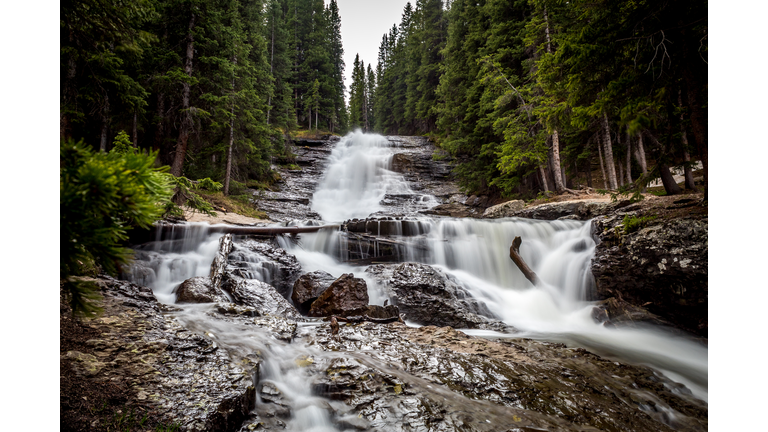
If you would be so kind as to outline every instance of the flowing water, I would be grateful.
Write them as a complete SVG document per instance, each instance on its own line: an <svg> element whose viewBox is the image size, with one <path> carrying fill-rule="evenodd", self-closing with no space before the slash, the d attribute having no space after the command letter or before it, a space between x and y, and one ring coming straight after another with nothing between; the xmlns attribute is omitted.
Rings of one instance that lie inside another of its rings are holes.
<svg viewBox="0 0 768 432"><path fill-rule="evenodd" d="M590 222L568 220L547 222L513 218L497 220L435 219L415 215L415 211L437 204L435 198L414 193L402 177L390 170L393 149L384 137L358 133L350 134L340 141L330 157L326 172L313 196L312 207L327 223L366 217L375 212L411 216L387 222L395 227L394 234L406 232L410 235L393 235L397 242L393 249L398 261L415 261L433 265L452 275L475 297L484 301L492 312L521 333L512 335L476 330L465 330L468 334L497 337L526 337L580 346L607 357L651 367L684 384L699 398L706 401L708 376L707 347L659 328L635 329L611 329L595 323L591 317L592 304L586 300L594 282L588 268L596 246L590 234ZM266 353L260 382L276 386L291 407L292 416L286 429L298 431L336 431L327 411L328 402L312 393L303 370L292 366L297 356L311 352L309 347L270 340L264 335L244 334L244 330L211 320L190 305L178 317L190 327L214 333L221 345L242 355L255 351ZM206 225L191 224L192 228L141 247L136 257L146 265L142 271L134 269L133 280L151 286L160 302L175 303L174 287L189 277L207 275L221 234L208 234ZM280 245L298 259L304 272L323 270L336 277L351 272L367 280L372 304L383 304L388 297L364 271L366 267L344 264L349 252L350 233L321 231L302 235L297 243L279 237ZM542 280L541 287L533 287L509 260L509 248L515 236L523 238L520 254ZM412 197L405 206L391 209L380 203L388 193ZM253 257L251 276L269 283L270 272L260 270L259 258ZM364 249L358 241L359 253L377 257L382 248L374 238Z"/></svg>

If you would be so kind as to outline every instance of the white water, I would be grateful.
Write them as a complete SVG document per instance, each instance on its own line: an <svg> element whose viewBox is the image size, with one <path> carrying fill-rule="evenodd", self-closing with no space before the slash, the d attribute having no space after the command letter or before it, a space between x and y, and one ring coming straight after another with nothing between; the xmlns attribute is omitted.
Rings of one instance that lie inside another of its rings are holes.
<svg viewBox="0 0 768 432"><path fill-rule="evenodd" d="M544 222L513 218L493 221L420 218L424 236L398 238L407 245L398 250L402 261L418 261L434 265L455 277L473 296L486 302L490 310L521 333L512 335L466 330L469 334L498 337L528 337L580 346L610 358L650 366L686 386L700 399L707 401L708 366L707 348L691 340L673 335L659 328L635 329L611 329L595 323L591 317L592 304L586 300L593 283L589 268L595 245L590 235L590 223L577 221ZM380 203L386 193L411 193L403 178L386 169L394 151L381 136L352 133L340 141L332 155L328 170L313 198L312 207L328 221L362 218L374 212L388 210ZM304 370L292 366L296 357L311 352L308 347L280 342L252 330L248 332L204 316L199 307L178 305L185 309L179 316L188 327L215 334L218 343L231 351L265 353L261 381L275 384L292 408L292 417L286 426L289 431L334 431L325 400L312 395ZM131 277L152 287L159 301L175 304L174 287L190 277L207 275L218 245L219 234L209 234L205 225L193 223L193 228L173 241L156 242L145 247L142 258L152 269ZM364 272L365 267L353 267L339 261L347 247L345 234L337 232L322 231L301 235L299 245L279 238L281 246L297 257L304 272L323 270L337 277L350 272L368 281L371 304L382 304L387 298L383 290ZM515 236L522 236L521 255L543 281L542 287L533 288L509 259L509 246ZM254 272L253 277L262 279L265 274Z"/></svg>
<svg viewBox="0 0 768 432"><path fill-rule="evenodd" d="M380 204L386 194L413 195L412 201L425 209L438 204L434 198L414 193L402 176L390 170L393 152L389 141L381 135L373 134L365 134L358 130L342 138L329 156L327 169L311 201L311 208L325 220L339 222L354 218L363 218L385 208Z"/></svg>

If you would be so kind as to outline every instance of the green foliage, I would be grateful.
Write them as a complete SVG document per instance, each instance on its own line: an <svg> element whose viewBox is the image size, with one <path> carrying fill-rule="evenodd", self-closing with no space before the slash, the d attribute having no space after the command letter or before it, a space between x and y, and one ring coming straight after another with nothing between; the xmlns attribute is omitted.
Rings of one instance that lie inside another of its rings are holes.
<svg viewBox="0 0 768 432"><path fill-rule="evenodd" d="M165 205L164 212L165 216L183 217L183 210L179 205L184 205L195 211L211 216L216 216L213 206L193 190L219 190L223 187L220 183L212 181L207 178L200 182L193 182L185 177L176 177L170 174L166 174L170 183L175 186L174 193L172 200ZM211 189L206 189L200 186L202 182Z"/></svg>
<svg viewBox="0 0 768 432"><path fill-rule="evenodd" d="M231 179L229 189L229 194L231 195L235 195L235 196L244 194L246 190L246 184L242 183Z"/></svg>
<svg viewBox="0 0 768 432"><path fill-rule="evenodd" d="M116 137L113 143L113 149L109 152L113 153L112 152L120 154L133 153L135 149L133 148L132 144L128 135L125 131L120 131Z"/></svg>
<svg viewBox="0 0 768 432"><path fill-rule="evenodd" d="M626 215L623 220L624 233L629 234L635 232L644 227L651 221L657 219L656 215L639 217Z"/></svg>
<svg viewBox="0 0 768 432"><path fill-rule="evenodd" d="M204 178L199 180L195 185L195 189L201 190L214 191L218 191L224 188L222 184L214 181L209 178Z"/></svg>
<svg viewBox="0 0 768 432"><path fill-rule="evenodd" d="M167 167L153 168L157 153L145 153L94 152L80 142L64 141L60 147L60 272L65 295L69 298L74 314L82 316L91 315L99 309L95 302L99 298L98 289L94 284L73 278L85 273L89 267L98 266L108 273L116 274L119 265L127 263L132 255L130 249L120 246L127 238L127 231L135 227L148 229L162 214L172 195L172 187L165 172Z"/></svg>

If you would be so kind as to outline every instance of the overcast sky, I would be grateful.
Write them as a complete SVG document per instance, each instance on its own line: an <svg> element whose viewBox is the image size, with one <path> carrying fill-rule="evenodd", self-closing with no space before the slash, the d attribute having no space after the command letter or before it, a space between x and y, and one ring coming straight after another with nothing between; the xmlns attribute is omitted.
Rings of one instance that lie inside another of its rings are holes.
<svg viewBox="0 0 768 432"><path fill-rule="evenodd" d="M394 23L399 25L403 10L409 0L337 0L341 22L341 33L344 51L345 72L347 93L351 84L351 76L354 63L355 55L359 54L361 59L366 65L371 64L374 71L377 63L378 50L383 34L387 33ZM326 5L330 2L326 0Z"/></svg>

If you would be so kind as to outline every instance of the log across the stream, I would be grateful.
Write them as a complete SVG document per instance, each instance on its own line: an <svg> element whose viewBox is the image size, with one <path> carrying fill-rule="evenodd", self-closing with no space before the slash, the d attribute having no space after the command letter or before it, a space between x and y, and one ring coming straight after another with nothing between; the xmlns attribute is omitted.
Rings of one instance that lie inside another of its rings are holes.
<svg viewBox="0 0 768 432"><path fill-rule="evenodd" d="M517 266L521 271L526 278L534 285L538 285L539 280L535 272L532 271L525 262L519 253L519 248L522 242L521 237L516 235L510 248L510 257Z"/></svg>
<svg viewBox="0 0 768 432"><path fill-rule="evenodd" d="M237 235L270 235L289 234L308 233L317 232L324 229L340 229L340 225L307 226L303 227L294 226L290 227L263 227L245 226L223 225L213 225L209 228L209 232L216 233L223 233ZM156 229L165 232L169 232L179 225L167 224L157 225Z"/></svg>

